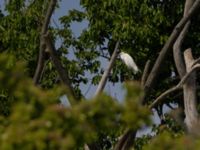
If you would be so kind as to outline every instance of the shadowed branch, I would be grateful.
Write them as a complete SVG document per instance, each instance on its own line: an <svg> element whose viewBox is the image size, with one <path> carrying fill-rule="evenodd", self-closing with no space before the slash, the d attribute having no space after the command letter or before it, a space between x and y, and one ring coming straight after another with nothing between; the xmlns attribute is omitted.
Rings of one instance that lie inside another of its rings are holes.
<svg viewBox="0 0 200 150"><path fill-rule="evenodd" d="M47 33L49 24L50 22L51 17L55 8L57 0L51 0L45 16L44 23L43 23L40 35L40 44L39 55L37 65L33 79L33 81L35 85L39 84L40 76L41 76L45 61L45 42L43 36Z"/></svg>

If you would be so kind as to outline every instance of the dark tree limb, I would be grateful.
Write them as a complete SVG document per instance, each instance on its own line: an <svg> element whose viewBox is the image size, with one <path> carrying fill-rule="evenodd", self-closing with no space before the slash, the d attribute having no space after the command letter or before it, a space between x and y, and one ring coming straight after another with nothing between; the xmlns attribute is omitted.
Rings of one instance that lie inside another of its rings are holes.
<svg viewBox="0 0 200 150"><path fill-rule="evenodd" d="M107 69L105 70L103 75L98 85L97 89L95 93L95 96L99 95L103 90L106 84L109 74L111 70L118 55L119 41L118 41L115 46L115 48L112 55Z"/></svg>
<svg viewBox="0 0 200 150"><path fill-rule="evenodd" d="M146 62L144 70L142 75L141 84L143 87L145 85L146 79L147 79L150 67L150 60L146 60L148 61Z"/></svg>
<svg viewBox="0 0 200 150"><path fill-rule="evenodd" d="M61 63L56 53L56 50L49 34L48 32L44 37L45 42L46 46L47 49L50 54L51 57L56 69L57 70L60 77L62 81L67 88L69 92L67 93L69 97L72 97L72 99L78 101L78 100L74 91L71 85L70 78L69 80L68 74L64 68L63 68ZM75 102L71 100L71 104L72 104Z"/></svg>
<svg viewBox="0 0 200 150"><path fill-rule="evenodd" d="M198 10L198 9L200 5L200 0L196 0L189 11L187 15L183 17L175 27L168 40L165 44L160 53L149 75L146 82L144 89L145 95L148 95L148 92L149 94L151 87L152 89L158 76L160 72L161 68L162 65L168 53L172 47L175 41L184 27L188 20L192 17L196 10ZM142 103L145 103L145 99L143 99Z"/></svg>
<svg viewBox="0 0 200 150"><path fill-rule="evenodd" d="M136 131L130 130L129 129L125 131L125 132L119 140L115 146L114 150L125 150L129 149L132 145L136 135Z"/></svg>
<svg viewBox="0 0 200 150"><path fill-rule="evenodd" d="M40 44L39 55L37 65L33 79L33 81L35 85L39 84L39 80L44 66L45 58L45 42L43 37L45 33L46 34L48 30L48 25L49 27L51 17L56 6L57 0L51 0L47 10L47 12L45 16L44 23L43 23L40 35Z"/></svg>

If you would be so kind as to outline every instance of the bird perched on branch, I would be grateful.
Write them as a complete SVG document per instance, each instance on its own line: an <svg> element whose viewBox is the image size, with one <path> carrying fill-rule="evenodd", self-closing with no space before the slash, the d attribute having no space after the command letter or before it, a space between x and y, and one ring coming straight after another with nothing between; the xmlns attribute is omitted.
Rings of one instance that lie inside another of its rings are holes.
<svg viewBox="0 0 200 150"><path fill-rule="evenodd" d="M126 66L130 69L132 69L134 74L136 74L139 70L137 66L132 57L128 54L124 52L120 52L119 55L120 58Z"/></svg>

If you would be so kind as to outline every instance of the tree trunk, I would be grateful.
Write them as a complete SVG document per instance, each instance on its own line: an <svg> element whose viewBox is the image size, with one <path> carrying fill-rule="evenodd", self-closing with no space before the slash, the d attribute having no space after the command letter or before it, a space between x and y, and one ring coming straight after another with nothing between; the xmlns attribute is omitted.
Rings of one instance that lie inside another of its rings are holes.
<svg viewBox="0 0 200 150"><path fill-rule="evenodd" d="M196 98L197 100L196 91L196 71L194 71L190 76L183 86L184 97L185 115L185 122L187 129L189 133L195 133L196 130L198 125L198 118L197 105ZM191 49L186 49L184 53L184 57L186 66L186 72L189 72L192 68L192 67L194 60L192 54Z"/></svg>

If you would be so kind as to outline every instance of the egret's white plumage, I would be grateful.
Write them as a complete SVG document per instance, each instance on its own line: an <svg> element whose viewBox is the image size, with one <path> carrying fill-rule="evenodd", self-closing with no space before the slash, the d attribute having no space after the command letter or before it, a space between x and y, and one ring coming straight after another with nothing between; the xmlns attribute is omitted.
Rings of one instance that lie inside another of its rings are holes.
<svg viewBox="0 0 200 150"><path fill-rule="evenodd" d="M119 54L120 58L127 67L133 70L134 74L136 74L139 70L137 66L132 57L128 54L124 52L120 52Z"/></svg>

